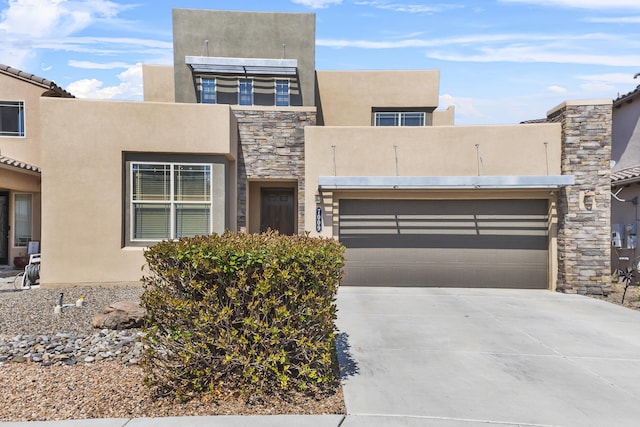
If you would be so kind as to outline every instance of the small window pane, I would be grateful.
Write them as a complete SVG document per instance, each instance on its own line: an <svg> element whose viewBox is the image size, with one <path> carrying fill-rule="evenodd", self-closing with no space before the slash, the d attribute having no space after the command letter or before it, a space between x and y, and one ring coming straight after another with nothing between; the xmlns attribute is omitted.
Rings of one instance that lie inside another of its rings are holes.
<svg viewBox="0 0 640 427"><path fill-rule="evenodd" d="M139 239L158 240L165 239L170 237L170 205L166 204L140 204L136 203L134 206L134 239Z"/></svg>
<svg viewBox="0 0 640 427"><path fill-rule="evenodd" d="M25 137L24 126L24 103L21 101L0 101L0 136L19 137Z"/></svg>
<svg viewBox="0 0 640 427"><path fill-rule="evenodd" d="M376 113L375 117L376 119L376 126L398 126L398 113Z"/></svg>
<svg viewBox="0 0 640 427"><path fill-rule="evenodd" d="M175 168L175 189L177 201L211 201L211 173L210 166L206 165L177 165Z"/></svg>
<svg viewBox="0 0 640 427"><path fill-rule="evenodd" d="M14 246L21 247L26 247L28 244L32 237L32 194L15 194L14 211Z"/></svg>
<svg viewBox="0 0 640 427"><path fill-rule="evenodd" d="M176 204L176 238L200 235L205 235L209 234L210 226L210 204Z"/></svg>
<svg viewBox="0 0 640 427"><path fill-rule="evenodd" d="M247 79L243 79L239 81L239 105L253 105L253 95L252 80Z"/></svg>
<svg viewBox="0 0 640 427"><path fill-rule="evenodd" d="M424 126L424 112L408 112L402 114L402 126Z"/></svg>
<svg viewBox="0 0 640 427"><path fill-rule="evenodd" d="M170 198L170 165L140 164L133 164L132 168L133 178L133 201L168 201Z"/></svg>
<svg viewBox="0 0 640 427"><path fill-rule="evenodd" d="M290 106L289 85L289 80L276 80L276 91L275 106Z"/></svg>
<svg viewBox="0 0 640 427"><path fill-rule="evenodd" d="M215 79L203 78L201 85L202 89L201 90L201 102L205 104L216 104L216 90Z"/></svg>

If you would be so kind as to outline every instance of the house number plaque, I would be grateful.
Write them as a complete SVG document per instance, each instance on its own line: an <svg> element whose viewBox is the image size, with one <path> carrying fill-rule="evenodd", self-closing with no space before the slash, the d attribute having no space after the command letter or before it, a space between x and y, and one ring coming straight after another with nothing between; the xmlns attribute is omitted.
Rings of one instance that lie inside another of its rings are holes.
<svg viewBox="0 0 640 427"><path fill-rule="evenodd" d="M316 232L321 232L322 230L322 207L318 207L320 206L316 207Z"/></svg>

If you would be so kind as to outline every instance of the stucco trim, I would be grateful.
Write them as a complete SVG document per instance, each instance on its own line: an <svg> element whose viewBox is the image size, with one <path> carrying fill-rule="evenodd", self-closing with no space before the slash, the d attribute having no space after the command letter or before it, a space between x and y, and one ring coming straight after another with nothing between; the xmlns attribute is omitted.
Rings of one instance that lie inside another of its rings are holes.
<svg viewBox="0 0 640 427"><path fill-rule="evenodd" d="M576 182L573 175L555 175L551 176L318 176L318 189L323 190L363 190L396 189L470 189L476 188L491 189L536 189L557 188L572 185Z"/></svg>

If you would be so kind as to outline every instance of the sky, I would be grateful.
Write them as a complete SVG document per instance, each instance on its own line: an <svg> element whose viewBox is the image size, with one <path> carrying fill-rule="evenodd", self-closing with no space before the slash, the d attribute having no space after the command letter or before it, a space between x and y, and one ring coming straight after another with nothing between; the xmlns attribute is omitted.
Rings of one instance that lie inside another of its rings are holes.
<svg viewBox="0 0 640 427"><path fill-rule="evenodd" d="M640 0L455 0L451 1L371 0L154 0L0 0L0 62L50 80L81 98L142 101L142 63L172 65L172 8L282 12L312 12L316 14L316 69L321 70L440 70L440 109L455 104L457 125L484 124L507 124L545 117L547 112L566 100L613 99L634 90L640 81L633 78L640 70Z"/></svg>

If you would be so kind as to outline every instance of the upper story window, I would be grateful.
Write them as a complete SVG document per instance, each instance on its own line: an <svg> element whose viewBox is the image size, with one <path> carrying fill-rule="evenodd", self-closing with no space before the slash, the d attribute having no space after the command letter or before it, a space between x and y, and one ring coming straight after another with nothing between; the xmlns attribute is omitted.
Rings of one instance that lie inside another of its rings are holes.
<svg viewBox="0 0 640 427"><path fill-rule="evenodd" d="M239 84L238 105L253 105L253 81L250 79L239 79Z"/></svg>
<svg viewBox="0 0 640 427"><path fill-rule="evenodd" d="M216 89L216 78L201 78L200 93L200 102L204 104L217 104Z"/></svg>
<svg viewBox="0 0 640 427"><path fill-rule="evenodd" d="M179 163L131 162L129 172L130 190L130 216L128 223L131 241L157 241L190 236L211 234L212 230L212 164Z"/></svg>
<svg viewBox="0 0 640 427"><path fill-rule="evenodd" d="M425 120L426 112L375 112L374 121L375 126L425 126Z"/></svg>
<svg viewBox="0 0 640 427"><path fill-rule="evenodd" d="M24 114L24 101L0 101L0 136L17 137L25 137Z"/></svg>
<svg viewBox="0 0 640 427"><path fill-rule="evenodd" d="M275 106L290 106L289 80L275 80Z"/></svg>

